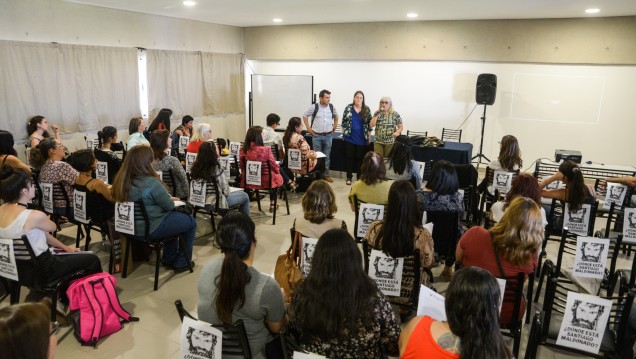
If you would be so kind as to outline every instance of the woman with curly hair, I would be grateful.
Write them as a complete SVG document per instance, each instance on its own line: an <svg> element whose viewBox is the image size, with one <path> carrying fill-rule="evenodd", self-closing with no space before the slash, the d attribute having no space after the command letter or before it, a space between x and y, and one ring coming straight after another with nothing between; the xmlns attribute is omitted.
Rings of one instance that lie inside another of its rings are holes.
<svg viewBox="0 0 636 359"><path fill-rule="evenodd" d="M499 287L495 278L485 270L475 267L467 267L459 270L450 282L446 293L445 308L447 316L447 322L438 321L428 316L418 317L411 320L403 330L399 342L401 359L430 358L458 359L462 358L469 359L509 359L513 357L503 341L498 323L498 310L500 295Z"/></svg>
<svg viewBox="0 0 636 359"><path fill-rule="evenodd" d="M380 358L384 355L398 355L397 342L400 330L391 306L377 287L375 283L363 270L361 254L354 240L346 230L332 228L320 237L314 251L311 270L305 279L301 282L293 296L288 312L290 320L290 332L305 350L331 358Z"/></svg>
<svg viewBox="0 0 636 359"><path fill-rule="evenodd" d="M543 225L547 225L547 221L545 211L541 206L541 190L535 177L526 173L521 173L513 179L510 190L507 192L504 200L494 203L491 208L491 217L495 222L499 222L512 200L518 197L526 197L531 199L540 206Z"/></svg>
<svg viewBox="0 0 636 359"><path fill-rule="evenodd" d="M463 266L475 266L483 268L498 277L513 277L522 271L526 276L536 268L538 258L537 255L544 236L544 228L539 207L534 200L523 197L518 197L513 200L500 221L490 230L477 226L471 228L461 237L456 250L456 259L461 262ZM501 310L501 325L504 326L512 322L513 302L505 302ZM525 298L519 312L521 318L525 310ZM500 259L501 269L498 264L497 255Z"/></svg>

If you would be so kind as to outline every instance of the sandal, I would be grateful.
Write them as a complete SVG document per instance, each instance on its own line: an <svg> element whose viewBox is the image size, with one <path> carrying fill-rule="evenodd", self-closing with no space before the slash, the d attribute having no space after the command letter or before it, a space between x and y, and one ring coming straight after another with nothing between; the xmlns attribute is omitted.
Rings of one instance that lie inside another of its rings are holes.
<svg viewBox="0 0 636 359"><path fill-rule="evenodd" d="M346 181L346 185L351 185L352 184L352 180L351 179L347 179Z"/></svg>
<svg viewBox="0 0 636 359"><path fill-rule="evenodd" d="M269 213L273 213L276 208L276 210L280 207L277 205L272 204L274 203L270 203L269 212Z"/></svg>
<svg viewBox="0 0 636 359"><path fill-rule="evenodd" d="M288 190L294 192L295 192L298 186L298 185L295 181L291 181L291 179L289 183L288 181Z"/></svg>

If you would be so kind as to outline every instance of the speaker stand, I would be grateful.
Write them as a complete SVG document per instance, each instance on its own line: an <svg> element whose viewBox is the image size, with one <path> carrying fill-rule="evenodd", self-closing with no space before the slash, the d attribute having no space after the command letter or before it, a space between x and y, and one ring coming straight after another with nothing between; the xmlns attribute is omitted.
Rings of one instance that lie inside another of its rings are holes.
<svg viewBox="0 0 636 359"><path fill-rule="evenodd" d="M476 162L473 160L477 159L477 169L479 169L479 165L481 164L482 160L482 158L489 163L490 161L483 153L483 145L484 135L486 116L486 110L487 106L488 105L484 104L483 116L481 118L482 122L481 127L481 135L480 146L478 154L473 157L472 156L471 162Z"/></svg>

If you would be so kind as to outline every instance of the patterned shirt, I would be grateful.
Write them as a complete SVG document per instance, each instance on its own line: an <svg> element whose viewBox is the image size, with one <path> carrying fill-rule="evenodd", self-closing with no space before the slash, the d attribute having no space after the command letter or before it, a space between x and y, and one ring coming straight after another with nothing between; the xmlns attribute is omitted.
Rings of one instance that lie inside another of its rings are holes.
<svg viewBox="0 0 636 359"><path fill-rule="evenodd" d="M41 167L40 172L39 181L42 183L52 183L50 184L62 183L67 194L69 201L68 205L72 208L74 204L73 187L79 174L70 164L62 161L57 161L49 160ZM54 207L66 208L66 202L61 191L59 186L53 186L54 188L53 193Z"/></svg>
<svg viewBox="0 0 636 359"><path fill-rule="evenodd" d="M342 123L342 127L343 135L346 139L352 137L353 118L353 114L354 110L353 104L348 104L343 113ZM366 142L369 140L369 133L371 132L370 121L372 117L371 111L367 105L366 108L366 116L363 118L361 118L362 122L362 134ZM362 111L358 114L362 117Z"/></svg>
<svg viewBox="0 0 636 359"><path fill-rule="evenodd" d="M402 120L398 112L393 111L388 114L382 112L378 114L377 119L375 130L375 142L382 144L390 144L394 143L394 137L391 135L398 129L398 125L402 124Z"/></svg>

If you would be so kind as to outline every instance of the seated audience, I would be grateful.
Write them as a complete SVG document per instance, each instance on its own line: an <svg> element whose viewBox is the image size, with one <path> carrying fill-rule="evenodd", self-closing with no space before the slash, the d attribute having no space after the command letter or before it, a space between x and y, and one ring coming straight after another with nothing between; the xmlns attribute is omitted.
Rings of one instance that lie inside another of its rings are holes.
<svg viewBox="0 0 636 359"><path fill-rule="evenodd" d="M349 200L352 211L355 211L354 196L359 200L368 203L386 205L388 202L388 195L392 182L386 178L386 169L384 160L377 152L369 151L365 156L362 163L361 170L360 179L352 185L349 195Z"/></svg>
<svg viewBox="0 0 636 359"><path fill-rule="evenodd" d="M122 160L120 160L114 152L121 144L117 143L118 137L117 129L112 126L106 126L100 131L98 131L98 147L94 150L95 157L98 161L107 163L108 183L112 183L121 165Z"/></svg>
<svg viewBox="0 0 636 359"><path fill-rule="evenodd" d="M50 137L49 128L49 124L46 118L43 116L38 115L33 117L28 121L27 126L27 132L29 136L27 143L28 147L34 148L43 140ZM50 126L53 131L54 138L61 143L61 140L58 126L51 124Z"/></svg>
<svg viewBox="0 0 636 359"><path fill-rule="evenodd" d="M346 230L332 229L323 234L316 245L310 272L297 287L288 310L290 321L290 330L304 350L331 358L380 358L386 355L398 355L397 342L400 330L391 306L377 287L375 283L363 270L361 254L354 240Z"/></svg>
<svg viewBox="0 0 636 359"><path fill-rule="evenodd" d="M160 129L152 132L150 139L150 143L154 156L153 167L155 171L162 171L163 176L162 180L169 176L171 172L173 182L172 184L176 190L175 197L182 198L188 198L189 186L185 171L179 160L175 156L171 156L166 152L170 151L172 138L171 140L168 130ZM169 193L172 193L172 189L170 189Z"/></svg>
<svg viewBox="0 0 636 359"><path fill-rule="evenodd" d="M426 270L432 268L434 264L434 246L432 237L428 230L422 227L422 223L417 206L415 191L410 182L403 180L397 180L391 186L388 204L384 220L372 222L365 238L371 248L376 249L393 258L413 257L414 250L419 250L420 264L420 283L426 285L432 283ZM411 304L411 293L415 284L403 282L399 297L391 297L392 301L402 304ZM413 272L412 266L409 271ZM405 271L407 270L405 262Z"/></svg>
<svg viewBox="0 0 636 359"><path fill-rule="evenodd" d="M571 211L580 209L582 204L594 203L595 199L595 192L593 186L584 184L584 178L578 165L569 159L560 164L558 172L551 176L542 180L539 184L542 190L541 197L556 199L569 203ZM566 188L550 190L544 188L554 181L562 181Z"/></svg>
<svg viewBox="0 0 636 359"><path fill-rule="evenodd" d="M191 216L175 210L174 200L178 199L170 196L167 189L152 167L154 157L152 149L148 146L136 146L128 152L120 170L115 179L112 187L113 191L113 198L116 202L143 201L150 224L148 235L151 241L174 235L180 235L183 239L189 256L191 257L196 230L196 222ZM180 249L176 240L167 243L163 252L162 264L167 267L171 267L178 271L182 271L188 269L185 255ZM135 215L135 232L136 236L142 236L145 231L145 220Z"/></svg>
<svg viewBox="0 0 636 359"><path fill-rule="evenodd" d="M541 206L541 190L535 177L526 173L521 173L513 179L510 190L507 192L504 200L494 203L491 208L491 217L495 222L499 222L512 200L518 197L524 197L532 199L539 206ZM547 220L545 210L541 207L540 207L543 226L547 226Z"/></svg>
<svg viewBox="0 0 636 359"><path fill-rule="evenodd" d="M429 178L424 189L416 192L418 199L418 207L421 212L427 211L446 212L457 212L460 217L463 210L463 197L458 190L459 187L457 174L453 164L445 160L439 160L433 167ZM449 281L452 274L452 267L455 261L454 255L455 249L455 244L458 238L450 237L450 233L440 232L439 222L438 226L434 226L433 235L436 251L442 258L445 257L445 267L441 274L442 279ZM457 228L457 234L461 234L461 227L458 219L456 224ZM431 221L431 215L427 213L427 218ZM443 218L436 218L436 220L443 220Z"/></svg>
<svg viewBox="0 0 636 359"><path fill-rule="evenodd" d="M217 243L224 257L216 257L206 264L201 273L198 286L199 301L198 306L198 315L200 320L214 324L233 324L239 319L243 320L253 358L265 358L265 348L267 343L275 340L270 333L277 333L288 325L282 290L271 276L262 273L252 267L256 247L255 224L248 216L240 212L230 212L219 221L217 233Z"/></svg>
<svg viewBox="0 0 636 359"><path fill-rule="evenodd" d="M292 172L298 174L307 174L322 169L316 167L318 163L316 153L310 147L301 133L302 131L302 123L300 117L291 117L283 137L283 142L285 146L285 153L288 153L288 149L298 149L301 153L301 170L294 169ZM320 176L324 171L323 167Z"/></svg>
<svg viewBox="0 0 636 359"><path fill-rule="evenodd" d="M57 333L60 326L56 323L50 323L49 318L50 314L48 308L44 305L40 303L26 303L8 306L0 309L0 348L2 348L2 358L7 359L20 359L24 358L35 359L51 359L55 357L57 346Z"/></svg>
<svg viewBox="0 0 636 359"><path fill-rule="evenodd" d="M10 167L4 167L0 175L0 198L5 202L0 208L0 238L13 239L19 239L22 235L26 235L36 257L37 266L19 268L22 283L47 283L73 273L79 270L85 270L87 275L102 271L99 258L91 253L77 253L73 255L54 255L49 250L49 245L66 252L80 252L79 248L65 245L49 233L56 230L56 225L41 211L27 209L27 206L35 196L35 187L29 175L20 169L16 170ZM57 140L50 138L43 141L55 142Z"/></svg>
<svg viewBox="0 0 636 359"><path fill-rule="evenodd" d="M200 147L203 143L212 140L212 134L210 125L206 123L199 123L195 128L195 130L186 149L186 152L191 153L198 153Z"/></svg>
<svg viewBox="0 0 636 359"><path fill-rule="evenodd" d="M500 293L497 281L491 274L484 270L476 267L467 267L458 271L449 284L446 294L445 307L447 315L447 322L438 321L428 316L420 316L411 320L403 330L400 336L399 345L402 359L427 358L425 357L456 359L462 358L483 359L508 359L513 358L501 335L498 323L498 312Z"/></svg>
<svg viewBox="0 0 636 359"><path fill-rule="evenodd" d="M14 147L15 145L13 136L9 131L0 130L0 169L5 166L8 166L17 169L21 169L30 174L31 170L29 166L24 163L17 157L17 153Z"/></svg>
<svg viewBox="0 0 636 359"><path fill-rule="evenodd" d="M249 197L245 191L237 191L231 192L227 177L219 162L216 147L212 142L204 142L201 146L197 157L191 168L190 177L192 181L204 181L206 184L206 206L209 211L214 210L216 203L216 197L212 183L215 183L222 197L219 202L221 209L238 206L243 213L249 216L250 212L250 202Z"/></svg>
<svg viewBox="0 0 636 359"><path fill-rule="evenodd" d="M284 171L280 171L280 167L273 157L270 147L264 146L261 133L263 128L259 126L254 126L248 129L243 145L240 151L240 159L241 169L245 168L247 161L259 161L262 163L261 172L261 186L248 185L249 189L265 189L269 187L270 183L270 175L271 177L270 202L269 213L274 212L276 189L285 183L293 187L295 184L287 176ZM242 170L241 187L246 188L246 173ZM269 163L271 173L268 173L265 165Z"/></svg>
<svg viewBox="0 0 636 359"><path fill-rule="evenodd" d="M523 197L518 197L513 200L501 219L494 227L489 230L479 226L472 227L464 234L457 245L456 256L457 260L461 262L463 266L475 266L483 268L498 277L513 277L522 272L527 275L535 270L538 259L537 254L542 242L544 234L540 209L534 200ZM504 302L501 312L501 325L504 326L511 323L514 303L510 302ZM525 310L525 299L523 299L519 314L521 319ZM500 269L496 257L498 255L501 265Z"/></svg>
<svg viewBox="0 0 636 359"><path fill-rule="evenodd" d="M413 160L410 138L408 136L400 135L396 137L395 142L386 160L387 172L387 178L394 180L401 180L399 179L410 181L416 190L421 189L422 185L422 179L420 175L418 164Z"/></svg>
<svg viewBox="0 0 636 359"><path fill-rule="evenodd" d="M285 147L281 138L274 130L279 126L280 122L280 116L274 113L270 113L267 117L266 122L267 126L263 128L262 134L264 145L267 146L278 145L278 154L275 155L281 160L285 157Z"/></svg>
<svg viewBox="0 0 636 359"><path fill-rule="evenodd" d="M126 143L127 150L131 150L131 149L139 144L141 144L149 146L149 142L145 136L144 137L144 132L146 128L146 121L141 117L133 117L129 123L129 136Z"/></svg>
<svg viewBox="0 0 636 359"><path fill-rule="evenodd" d="M62 161L65 155L65 150L62 144L58 140L51 138L46 138L39 143L36 148L31 150L31 164L40 171L39 182L53 184L53 201L54 211L59 215L72 217L74 199L73 192L73 187L79 174L70 164ZM63 186L68 198L68 204L64 197L60 185ZM67 204L69 208L67 212Z"/></svg>
<svg viewBox="0 0 636 359"><path fill-rule="evenodd" d="M179 154L179 140L182 135L191 139L193 132L193 121L194 121L193 117L189 115L183 116L181 125L177 127L174 131L171 136L172 140L172 148L173 154Z"/></svg>
<svg viewBox="0 0 636 359"><path fill-rule="evenodd" d="M325 180L318 180L311 183L302 198L303 218L297 217L294 221L294 228L305 237L314 238L318 238L325 232L330 229L348 229L344 220L334 218L337 211L335 195L330 185Z"/></svg>
<svg viewBox="0 0 636 359"><path fill-rule="evenodd" d="M157 115L148 128L148 132L151 133L158 129L166 129L170 134L170 118L172 114L172 110L166 108L162 108Z"/></svg>

